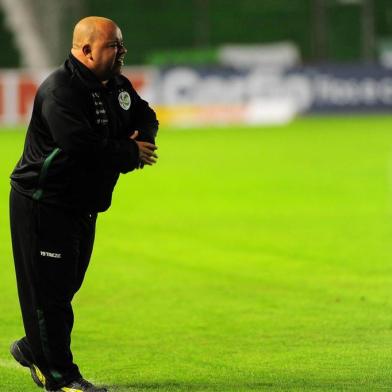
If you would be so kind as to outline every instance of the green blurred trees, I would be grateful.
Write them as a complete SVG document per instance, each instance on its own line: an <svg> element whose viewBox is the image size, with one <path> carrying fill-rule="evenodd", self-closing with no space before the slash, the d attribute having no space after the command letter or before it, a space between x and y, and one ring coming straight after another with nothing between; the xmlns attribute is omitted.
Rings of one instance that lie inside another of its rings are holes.
<svg viewBox="0 0 392 392"><path fill-rule="evenodd" d="M305 62L320 60L343 61L357 61L363 58L363 51L361 21L361 1L374 1L374 35L376 40L392 38L392 0L359 0L355 1L329 0L148 0L84 0L83 11L84 15L101 15L114 19L121 27L129 51L128 63L144 63L150 59L162 58L161 54L171 50L177 53L177 59L194 47L199 52L189 58L196 58L199 62L204 53L207 62L214 58L210 51L224 43L266 43L289 40L297 43ZM4 25L4 21L0 12L0 39L2 43L2 50L0 54L0 67L19 65L19 56L9 32ZM321 3L325 8L325 25L323 34L314 6ZM77 21L73 14L66 22L64 26L70 38L73 24Z"/></svg>
<svg viewBox="0 0 392 392"><path fill-rule="evenodd" d="M361 23L361 0L354 2L338 0L321 0L325 7L325 47L323 51L319 50L315 34L319 21L315 19L315 6L317 0L171 0L117 0L114 7L112 0L86 0L87 8L91 14L106 15L116 20L122 28L132 62L141 63L152 57L150 53L195 48L204 49L213 48L225 43L265 43L288 40L296 43L300 49L304 61L326 60L337 61L359 61L363 55ZM373 0L375 25L374 37L392 37L392 0Z"/></svg>
<svg viewBox="0 0 392 392"><path fill-rule="evenodd" d="M0 68L12 68L20 66L20 57L19 52L14 42L12 34L7 27L5 23L4 16L0 8L0 40L1 44L0 57Z"/></svg>

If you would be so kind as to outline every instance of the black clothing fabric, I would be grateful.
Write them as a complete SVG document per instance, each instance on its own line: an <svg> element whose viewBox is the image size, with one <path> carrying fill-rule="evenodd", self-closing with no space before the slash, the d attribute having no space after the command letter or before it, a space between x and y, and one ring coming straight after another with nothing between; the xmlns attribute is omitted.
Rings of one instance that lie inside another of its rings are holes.
<svg viewBox="0 0 392 392"><path fill-rule="evenodd" d="M72 298L81 286L89 262L93 247L97 214L74 214L50 205L46 205L22 195L15 190L11 190L10 199L10 210L11 232L19 298L26 335L23 341L28 346L35 363L47 379L46 389L55 389L82 376L74 363L70 347L74 319L71 303Z"/></svg>
<svg viewBox="0 0 392 392"><path fill-rule="evenodd" d="M153 142L159 125L154 112L145 101L140 98L126 77L119 75L112 79L104 86L87 67L70 55L67 61L44 81L37 93L34 103L32 116L27 132L23 154L11 176L12 187L21 193L31 198L40 199L43 203L61 206L66 209L93 212L107 211L111 203L112 192L120 173L126 173L140 166L137 144L128 137L136 130L140 131L138 140ZM126 102L121 105L121 98L129 98L129 108Z"/></svg>
<svg viewBox="0 0 392 392"><path fill-rule="evenodd" d="M74 319L71 303L73 297L82 284L89 262L93 247L97 213L107 210L111 203L112 192L120 174L142 167L137 143L129 138L135 130L139 131L138 140L154 143L158 125L155 114L146 101L142 100L125 77L121 75L114 77L104 86L90 70L70 55L67 61L44 81L38 90L34 103L32 117L27 131L23 154L11 176L10 212L11 234L19 298L26 335L21 341L28 347L34 362L46 378L46 390L56 390L81 377L78 367L74 362L70 347Z"/></svg>

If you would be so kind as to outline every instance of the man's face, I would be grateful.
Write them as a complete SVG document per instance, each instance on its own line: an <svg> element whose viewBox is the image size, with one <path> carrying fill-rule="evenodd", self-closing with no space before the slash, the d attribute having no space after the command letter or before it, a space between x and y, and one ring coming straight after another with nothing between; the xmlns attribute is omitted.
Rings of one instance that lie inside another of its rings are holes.
<svg viewBox="0 0 392 392"><path fill-rule="evenodd" d="M92 70L101 81L105 81L120 73L121 72L121 68L124 62L124 58L127 51L123 43L121 30L116 25L104 25L99 34L91 46L91 52L94 63Z"/></svg>

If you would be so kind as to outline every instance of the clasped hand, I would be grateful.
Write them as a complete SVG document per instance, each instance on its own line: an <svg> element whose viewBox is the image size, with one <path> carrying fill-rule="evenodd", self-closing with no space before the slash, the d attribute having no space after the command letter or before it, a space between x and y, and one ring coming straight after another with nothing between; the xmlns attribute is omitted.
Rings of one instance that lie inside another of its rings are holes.
<svg viewBox="0 0 392 392"><path fill-rule="evenodd" d="M139 157L140 161L144 164L151 165L155 164L158 157L155 151L158 147L152 143L140 141L136 140L139 134L139 131L135 131L130 137L130 139L134 140L137 144L139 149Z"/></svg>

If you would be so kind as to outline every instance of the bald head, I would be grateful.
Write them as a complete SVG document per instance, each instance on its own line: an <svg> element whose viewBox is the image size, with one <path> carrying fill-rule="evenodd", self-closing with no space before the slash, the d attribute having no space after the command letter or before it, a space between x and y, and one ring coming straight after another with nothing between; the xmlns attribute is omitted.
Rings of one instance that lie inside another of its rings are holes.
<svg viewBox="0 0 392 392"><path fill-rule="evenodd" d="M116 74L120 73L126 51L123 42L121 31L115 22L107 18L94 16L90 16L79 21L74 28L72 48L71 51L74 56L97 76L100 80L104 81Z"/></svg>
<svg viewBox="0 0 392 392"><path fill-rule="evenodd" d="M75 26L73 34L72 49L78 49L82 48L86 44L92 44L98 37L106 32L106 31L115 29L117 26L113 21L107 18L101 17L91 16L83 19L78 22Z"/></svg>

